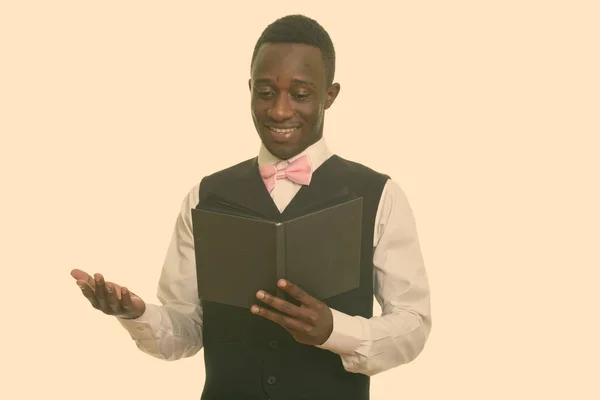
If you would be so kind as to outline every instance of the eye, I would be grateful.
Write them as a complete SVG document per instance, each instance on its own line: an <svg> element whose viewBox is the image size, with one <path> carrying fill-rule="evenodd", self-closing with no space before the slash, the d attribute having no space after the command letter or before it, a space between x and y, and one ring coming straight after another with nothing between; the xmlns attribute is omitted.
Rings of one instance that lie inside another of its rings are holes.
<svg viewBox="0 0 600 400"><path fill-rule="evenodd" d="M310 96L310 94L306 93L297 93L294 95L296 99L301 100L305 100L309 98Z"/></svg>
<svg viewBox="0 0 600 400"><path fill-rule="evenodd" d="M273 91L269 90L261 89L263 90L257 90L256 93L257 96L264 99L270 98L274 94Z"/></svg>

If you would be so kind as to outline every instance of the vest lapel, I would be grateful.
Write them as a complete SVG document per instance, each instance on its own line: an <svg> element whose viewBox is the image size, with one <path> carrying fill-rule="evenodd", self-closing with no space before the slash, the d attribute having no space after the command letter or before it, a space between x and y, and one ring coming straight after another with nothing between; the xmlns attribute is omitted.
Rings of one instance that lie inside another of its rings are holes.
<svg viewBox="0 0 600 400"><path fill-rule="evenodd" d="M286 208L283 213L279 212L264 184L259 172L257 158L248 161L240 168L236 168L233 176L228 179L215 182L206 194L206 199L200 203L212 208L227 209L236 213L278 221L291 219L312 211L355 197L350 188L351 181L348 166L339 156L333 155L320 166L313 174L310 185L302 187Z"/></svg>
<svg viewBox="0 0 600 400"><path fill-rule="evenodd" d="M337 155L333 155L322 164L313 174L310 185L301 188L285 210L282 215L284 220L290 219L340 202L355 197L350 188L351 181L347 164Z"/></svg>
<svg viewBox="0 0 600 400"><path fill-rule="evenodd" d="M281 215L265 186L259 172L257 158L245 162L240 168L236 168L233 176L228 179L219 181L212 185L206 196L206 202L219 207L224 207L242 214L258 217L270 220L279 220Z"/></svg>

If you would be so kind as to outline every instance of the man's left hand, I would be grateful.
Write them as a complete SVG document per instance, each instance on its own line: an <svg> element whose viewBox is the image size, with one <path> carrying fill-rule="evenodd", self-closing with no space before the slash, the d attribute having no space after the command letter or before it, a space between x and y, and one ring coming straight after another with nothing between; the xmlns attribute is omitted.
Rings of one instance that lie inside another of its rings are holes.
<svg viewBox="0 0 600 400"><path fill-rule="evenodd" d="M257 294L256 298L281 312L273 311L254 305L251 307L251 311L255 314L272 321L278 324L284 328L300 343L308 345L322 345L331 335L333 328L333 316L329 307L323 302L311 296L298 286L288 281L282 279L278 282L278 286L294 298L298 300L301 305L297 306L285 300L272 295L261 290Z"/></svg>

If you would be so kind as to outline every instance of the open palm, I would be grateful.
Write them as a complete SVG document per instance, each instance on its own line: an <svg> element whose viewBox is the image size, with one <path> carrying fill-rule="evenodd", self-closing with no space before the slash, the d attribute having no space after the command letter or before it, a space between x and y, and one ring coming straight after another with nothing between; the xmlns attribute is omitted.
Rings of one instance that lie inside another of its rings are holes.
<svg viewBox="0 0 600 400"><path fill-rule="evenodd" d="M101 274L95 274L94 277L83 271L78 269L71 270L71 276L75 279L83 294L88 300L92 306L106 314L123 318L136 318L142 315L146 308L145 303L142 299L124 287L112 282L106 282Z"/></svg>

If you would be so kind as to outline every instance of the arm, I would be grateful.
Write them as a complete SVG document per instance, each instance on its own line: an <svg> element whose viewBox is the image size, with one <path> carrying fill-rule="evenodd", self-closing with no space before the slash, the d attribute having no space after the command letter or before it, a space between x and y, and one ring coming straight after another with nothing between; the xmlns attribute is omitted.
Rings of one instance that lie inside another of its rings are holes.
<svg viewBox="0 0 600 400"><path fill-rule="evenodd" d="M117 318L123 327L127 330L139 349L148 354L157 358L171 361L195 355L203 347L202 336L202 311L197 292L193 233L192 233L191 210L198 204L198 184L188 194L182 203L180 212L176 220L174 230L164 263L159 282L157 295L162 305L147 304L145 312L140 317L133 319Z"/></svg>
<svg viewBox="0 0 600 400"><path fill-rule="evenodd" d="M388 181L383 192L376 219L374 247L374 290L375 296L382 309L382 315L366 319L359 316L352 317L332 309L334 330L328 340L319 347L339 354L346 370L371 376L412 361L418 356L424 347L431 328L430 301L428 282L418 239L414 217L406 196L399 186L392 181Z"/></svg>

